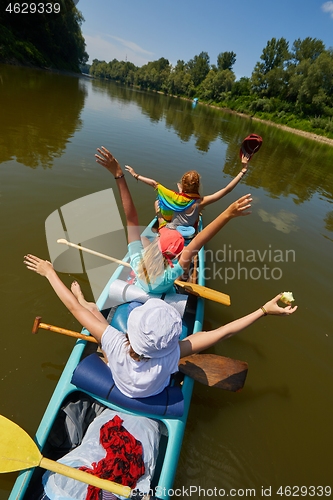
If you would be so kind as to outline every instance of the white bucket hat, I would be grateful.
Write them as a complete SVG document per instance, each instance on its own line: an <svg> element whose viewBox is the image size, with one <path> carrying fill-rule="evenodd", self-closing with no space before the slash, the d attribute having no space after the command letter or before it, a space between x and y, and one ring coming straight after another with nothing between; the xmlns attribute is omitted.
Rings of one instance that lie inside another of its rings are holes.
<svg viewBox="0 0 333 500"><path fill-rule="evenodd" d="M127 332L130 343L134 351L140 356L151 358L159 358L164 357L172 353L176 356L179 356L178 347L179 338L182 331L182 320L178 311L173 307L160 299L150 299L141 306L135 307L129 314L127 327Z"/></svg>

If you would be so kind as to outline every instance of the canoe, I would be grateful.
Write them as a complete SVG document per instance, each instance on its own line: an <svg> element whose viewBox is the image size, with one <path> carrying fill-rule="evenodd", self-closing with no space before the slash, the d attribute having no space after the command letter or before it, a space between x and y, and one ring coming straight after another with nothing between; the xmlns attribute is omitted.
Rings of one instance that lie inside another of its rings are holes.
<svg viewBox="0 0 333 500"><path fill-rule="evenodd" d="M171 495L178 463L191 400L194 380L186 375L178 373L177 380L170 389L169 404L164 408L165 402L154 401L150 404L142 404L142 399L148 400L151 398L141 398L137 406L132 408L127 405L129 398L125 398L125 402L116 394L112 402L110 395L96 394L104 384L97 380L95 386L90 384L89 368L94 371L94 362L101 363L106 366L96 352L96 344L79 339L75 344L41 421L35 436L35 441L43 456L55 460L61 459L62 449L57 449L54 443L51 448L49 436L54 432L54 425L57 425L57 433L64 431L59 428L60 415L65 403L84 400L89 405L96 404L111 410L136 417L145 417L159 422L164 431L160 436L158 457L150 486L150 493L163 500L167 500ZM43 489L41 485L41 478L45 471L38 467L20 473L9 496L9 500L29 500L40 499ZM203 329L204 303L202 298L189 294L183 317L183 327L182 338ZM110 302L109 291L115 282L129 283L131 269L120 265L113 274L98 299L97 305L102 312L108 315ZM198 255L196 272L198 284L204 286L204 252L202 248ZM117 307L112 320L112 324L117 315L121 318L125 313L120 310L129 304L124 304ZM144 231L144 236L153 237L151 227L154 221ZM87 377L84 366L89 364ZM128 261L130 256L126 255L123 261ZM84 328L81 333L89 334ZM77 372L79 380L75 379ZM202 224L200 220L200 230Z"/></svg>

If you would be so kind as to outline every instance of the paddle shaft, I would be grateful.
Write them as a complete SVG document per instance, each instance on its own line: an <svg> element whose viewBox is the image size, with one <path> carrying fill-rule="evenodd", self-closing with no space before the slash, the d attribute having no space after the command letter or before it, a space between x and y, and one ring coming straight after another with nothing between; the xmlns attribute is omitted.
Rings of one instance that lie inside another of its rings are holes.
<svg viewBox="0 0 333 500"><path fill-rule="evenodd" d="M243 388L247 374L248 366L246 362L241 361L213 354L194 354L180 359L179 364L179 370L186 375L203 384L230 391L237 392ZM92 336L69 330L41 322L41 316L36 316L33 326L32 333L36 334L39 328L62 334L94 343L98 343L96 339Z"/></svg>
<svg viewBox="0 0 333 500"><path fill-rule="evenodd" d="M211 300L222 304L230 307L230 296L221 292L194 283L190 283L184 282L180 280L175 280L174 283L182 288L189 293L193 294L197 296ZM127 267L132 267L129 263L107 255L73 243L69 242L64 239L58 239L56 243L64 244L88 253L105 259Z"/></svg>
<svg viewBox="0 0 333 500"><path fill-rule="evenodd" d="M43 468L59 474L64 475L71 478L102 489L113 493L117 495L121 495L127 498L131 496L131 488L127 486L120 485L114 482L107 480L98 478L98 477L78 469L70 467L59 462L53 461L42 456L39 466Z"/></svg>

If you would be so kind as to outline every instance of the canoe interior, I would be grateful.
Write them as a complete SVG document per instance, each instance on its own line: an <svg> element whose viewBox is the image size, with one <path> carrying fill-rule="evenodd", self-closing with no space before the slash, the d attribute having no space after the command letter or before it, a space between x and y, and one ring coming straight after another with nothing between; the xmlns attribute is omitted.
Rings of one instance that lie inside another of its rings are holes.
<svg viewBox="0 0 333 500"><path fill-rule="evenodd" d="M91 404L96 403L103 406L126 413L135 413L118 407L106 400L80 390L70 383L72 374L79 361L96 350L98 345L86 341L78 340L75 345L57 385L35 436L35 440L43 456L56 461L69 451L65 444L60 447L50 443L55 431L59 438L63 432L62 425L63 414L62 408L66 403L80 400L82 398L90 398ZM179 418L167 418L149 414L145 414L145 416L159 420L164 424L165 430L161 435L159 453L151 488L161 485L167 489L172 488L180 453L181 445L185 429L193 387L193 380L178 372L173 383L180 384L184 398L184 415ZM11 493L9 500L40 500L43 493L41 478L45 471L38 467L28 471L21 471ZM203 299L189 294L183 320L187 327L187 334L194 333L202 329L203 315ZM103 291L97 303L98 307L107 318L110 314L110 308L106 307L108 300L108 288L114 279L121 279L128 282L130 270L129 268L120 266L113 275ZM204 281L200 272L200 267L204 265L202 249L197 260L197 269L198 283L204 286ZM167 495L161 495L161 499L168 499ZM56 423L57 429L52 428ZM185 293L181 289L179 293Z"/></svg>

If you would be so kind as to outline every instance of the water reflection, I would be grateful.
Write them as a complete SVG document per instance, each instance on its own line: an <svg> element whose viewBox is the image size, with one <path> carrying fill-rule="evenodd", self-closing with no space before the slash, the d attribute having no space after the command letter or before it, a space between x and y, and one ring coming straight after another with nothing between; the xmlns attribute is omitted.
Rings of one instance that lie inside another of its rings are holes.
<svg viewBox="0 0 333 500"><path fill-rule="evenodd" d="M273 224L277 230L287 234L293 231L297 231L298 227L294 223L297 219L297 215L291 212L285 210L281 210L275 214L271 214L266 211L262 209L258 209L258 213L261 218L263 222L269 222Z"/></svg>
<svg viewBox="0 0 333 500"><path fill-rule="evenodd" d="M0 86L2 104L1 104L0 130L4 131L0 135L0 163L14 159L26 166L33 168L40 166L44 168L51 168L55 157L61 156L65 150L66 145L75 132L81 127L80 114L84 106L86 91L79 78L64 76L36 70L28 70L24 68L1 65L0 70L1 81Z"/></svg>
<svg viewBox="0 0 333 500"><path fill-rule="evenodd" d="M328 212L324 220L325 224L325 228L329 231L333 231L333 211L329 212Z"/></svg>

